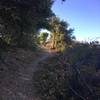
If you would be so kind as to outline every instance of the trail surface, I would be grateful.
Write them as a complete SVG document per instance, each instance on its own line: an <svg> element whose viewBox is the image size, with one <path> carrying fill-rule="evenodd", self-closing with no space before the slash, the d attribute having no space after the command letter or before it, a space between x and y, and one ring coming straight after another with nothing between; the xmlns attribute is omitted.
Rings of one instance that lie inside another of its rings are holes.
<svg viewBox="0 0 100 100"><path fill-rule="evenodd" d="M33 81L32 76L33 78L33 74L37 69L38 71L38 66L40 62L45 62L45 60L52 56L53 56L54 53L50 52L44 52L42 55L42 56L35 57L37 58L32 62L23 67L22 65L22 67L18 67L18 69L15 73L7 74L10 76L5 76L5 78L3 73L3 76L1 72L0 74L2 75L1 79L2 77L2 80L0 80L0 100L38 100L38 98L34 96L34 90L35 92L33 85ZM3 78L4 76L4 80Z"/></svg>

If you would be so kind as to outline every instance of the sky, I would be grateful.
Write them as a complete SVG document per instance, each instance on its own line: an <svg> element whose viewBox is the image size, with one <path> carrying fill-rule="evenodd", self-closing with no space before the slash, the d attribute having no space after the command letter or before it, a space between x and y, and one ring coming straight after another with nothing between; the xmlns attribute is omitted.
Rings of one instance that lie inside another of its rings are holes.
<svg viewBox="0 0 100 100"><path fill-rule="evenodd" d="M52 7L53 12L59 17L60 17L61 21L62 20L66 21L71 25L68 27L76 29L74 31L74 35L75 35L77 40L82 41L82 40L85 41L91 41L95 40L95 39L100 41L100 0L66 0L66 2L61 2L61 0L56 0L56 1Z"/></svg>

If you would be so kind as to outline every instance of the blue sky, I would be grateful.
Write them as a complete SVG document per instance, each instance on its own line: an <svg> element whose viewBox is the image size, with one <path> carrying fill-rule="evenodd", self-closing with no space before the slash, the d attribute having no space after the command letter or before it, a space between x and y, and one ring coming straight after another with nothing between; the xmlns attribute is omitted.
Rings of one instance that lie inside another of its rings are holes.
<svg viewBox="0 0 100 100"><path fill-rule="evenodd" d="M74 34L75 35L77 40L84 40L88 41L89 40L93 40L97 37L100 37L100 0L66 0L66 2L62 3L61 0L56 0L56 1L53 6L52 9L55 14L63 20L67 21L70 25L70 27L75 29Z"/></svg>

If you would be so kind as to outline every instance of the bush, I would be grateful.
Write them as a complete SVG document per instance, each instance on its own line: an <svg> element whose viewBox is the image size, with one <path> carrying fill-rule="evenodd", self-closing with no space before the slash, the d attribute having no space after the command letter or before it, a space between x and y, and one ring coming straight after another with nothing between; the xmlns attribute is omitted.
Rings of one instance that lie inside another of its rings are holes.
<svg viewBox="0 0 100 100"><path fill-rule="evenodd" d="M67 100L68 98L69 93L68 91L68 87L69 81L68 81L71 77L70 69L68 73L68 69L66 72L66 68L64 68L65 66L70 67L67 64L63 66L62 64L59 65L60 62L59 62L55 60L57 60L57 58L51 58L54 59L49 61L54 61L52 63L51 65L50 62L47 62L50 64L41 64L40 67L41 67L40 70L39 70L35 73L34 74L34 86L36 89L37 90L36 93L42 100L65 100L67 96ZM58 63L55 63L55 61L56 61Z"/></svg>
<svg viewBox="0 0 100 100"><path fill-rule="evenodd" d="M93 52L92 53L92 48L90 48L88 44L77 44L75 45L71 48L68 49L64 52L68 53L64 55L70 56L69 57L71 65L72 64L74 64L83 60L84 59L89 57L92 56ZM67 51L68 52L66 52L66 51Z"/></svg>
<svg viewBox="0 0 100 100"><path fill-rule="evenodd" d="M33 81L34 79L34 85L36 89L36 95L40 97L43 100L87 100L87 98L90 100L98 100L98 93L99 93L97 89L100 86L96 85L95 87L93 83L100 80L97 77L96 67L97 65L100 66L100 63L97 64L98 61L99 63L100 56L98 55L100 50L99 48L99 50L96 48L91 48L89 45L85 44L79 44L72 48L57 56L47 60L46 61L45 63L41 63L38 71L35 71Z"/></svg>

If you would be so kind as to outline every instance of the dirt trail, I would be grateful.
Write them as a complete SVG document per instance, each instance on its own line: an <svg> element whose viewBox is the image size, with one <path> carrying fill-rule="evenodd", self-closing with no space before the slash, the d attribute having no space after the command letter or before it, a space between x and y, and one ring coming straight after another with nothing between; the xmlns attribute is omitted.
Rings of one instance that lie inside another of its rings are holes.
<svg viewBox="0 0 100 100"><path fill-rule="evenodd" d="M13 76L7 76L10 77L10 80L8 84L4 83L3 82L1 86L0 84L1 87L2 85L2 88L0 90L0 100L38 100L34 95L33 78L32 80L33 74L38 68L38 64L41 62L44 62L46 58L47 59L49 57L53 56L54 53L50 52L44 52L42 56L36 58L32 63L28 64L28 66L26 67L21 67L19 68L17 73L13 74ZM5 85L3 86L3 84L7 84ZM8 79L9 81L9 78Z"/></svg>

